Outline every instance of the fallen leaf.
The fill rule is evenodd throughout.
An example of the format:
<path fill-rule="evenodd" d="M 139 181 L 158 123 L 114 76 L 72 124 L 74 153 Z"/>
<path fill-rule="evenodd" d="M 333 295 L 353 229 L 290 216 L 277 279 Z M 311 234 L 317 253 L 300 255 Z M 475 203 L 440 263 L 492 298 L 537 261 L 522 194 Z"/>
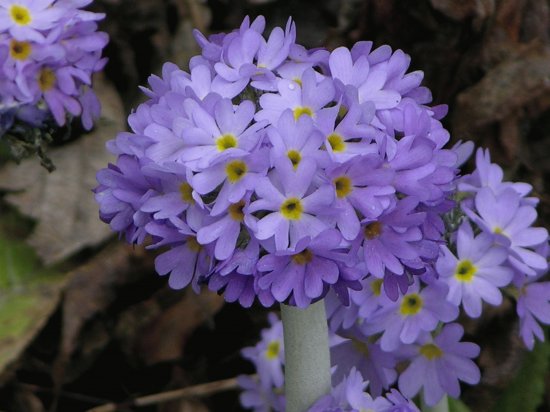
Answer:
<path fill-rule="evenodd" d="M 104 320 L 99 320 L 117 300 L 121 300 L 121 291 L 150 276 L 153 271 L 153 260 L 151 255 L 143 252 L 142 248 L 134 248 L 121 242 L 107 247 L 84 265 L 76 269 L 69 274 L 62 304 L 62 329 L 58 355 L 54 362 L 53 371 L 54 380 L 59 387 L 63 383 L 72 381 L 88 368 L 111 340 L 111 336 Z M 113 322 L 109 318 L 106 323 Z"/>
<path fill-rule="evenodd" d="M 106 166 L 112 157 L 105 148 L 105 143 L 125 128 L 124 113 L 120 99 L 112 87 L 99 77 L 95 84 L 95 89 L 101 101 L 103 114 L 93 131 L 66 145 L 52 149 L 48 154 L 58 169 L 50 174 L 34 159 L 28 159 L 19 165 L 11 164 L 0 171 L 0 189 L 16 192 L 4 197 L 8 202 L 16 207 L 24 214 L 31 217 L 37 221 L 35 229 L 28 241 L 47 265 L 57 262 L 88 246 L 97 245 L 111 235 L 110 228 L 98 220 L 98 209 L 91 190 L 97 185 L 95 177 L 97 171 Z"/>
<path fill-rule="evenodd" d="M 470 134 L 481 127 L 502 120 L 509 115 L 540 96 L 550 91 L 550 52 L 538 50 L 516 59 L 507 60 L 490 70 L 480 82 L 458 95 L 456 107 L 452 123 L 455 138 L 471 138 Z"/>
<path fill-rule="evenodd" d="M 463 0 L 458 2 L 454 0 L 430 0 L 430 2 L 435 9 L 452 19 L 457 21 L 461 21 L 474 16 L 478 18 L 483 18 L 487 17 L 487 11 L 485 8 L 483 3 L 478 0 Z"/>
<path fill-rule="evenodd" d="M 39 397 L 28 388 L 23 386 L 19 386 L 15 392 L 14 397 L 14 411 L 35 412 L 45 412 L 46 410 L 44 406 Z"/>
<path fill-rule="evenodd" d="M 126 353 L 133 359 L 138 359 L 146 365 L 154 365 L 162 362 L 178 360 L 183 356 L 185 344 L 192 333 L 198 326 L 212 318 L 223 306 L 223 298 L 212 292 L 205 290 L 198 295 L 191 290 L 181 291 L 176 291 L 166 288 L 161 290 L 150 299 L 140 303 L 131 308 L 119 318 L 116 330 L 116 335 Z"/>

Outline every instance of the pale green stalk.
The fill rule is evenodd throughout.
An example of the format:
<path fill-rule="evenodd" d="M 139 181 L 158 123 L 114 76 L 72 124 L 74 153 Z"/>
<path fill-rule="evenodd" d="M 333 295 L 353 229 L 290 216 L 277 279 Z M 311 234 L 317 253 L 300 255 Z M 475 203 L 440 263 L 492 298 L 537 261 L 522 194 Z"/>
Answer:
<path fill-rule="evenodd" d="M 327 319 L 323 299 L 303 309 L 281 304 L 281 312 L 284 334 L 285 358 L 285 384 L 286 412 L 305 412 L 320 397 L 329 393 L 331 388 L 330 357 L 329 351 Z"/>

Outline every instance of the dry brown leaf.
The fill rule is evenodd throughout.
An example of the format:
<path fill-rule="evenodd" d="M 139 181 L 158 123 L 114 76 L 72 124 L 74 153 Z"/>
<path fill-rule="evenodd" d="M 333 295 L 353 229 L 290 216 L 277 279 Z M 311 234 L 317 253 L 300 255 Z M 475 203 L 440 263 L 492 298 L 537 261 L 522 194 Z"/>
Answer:
<path fill-rule="evenodd" d="M 97 185 L 95 177 L 97 171 L 105 167 L 112 158 L 105 147 L 106 141 L 113 138 L 117 133 L 125 128 L 125 117 L 120 98 L 111 86 L 98 77 L 94 87 L 101 101 L 103 114 L 93 131 L 66 145 L 51 150 L 48 154 L 58 169 L 52 173 L 47 172 L 36 159 L 29 159 L 18 165 L 11 165 L 0 171 L 0 189 L 17 192 L 7 196 L 6 200 L 17 208 L 24 214 L 36 219 L 37 223 L 34 231 L 28 240 L 46 264 L 55 263 L 88 246 L 96 245 L 106 239 L 110 234 L 109 227 L 98 219 L 98 209 L 91 190 Z"/>
<path fill-rule="evenodd" d="M 453 118 L 454 134 L 455 138 L 472 138 L 471 133 L 483 126 L 502 120 L 513 112 L 521 108 L 550 90 L 550 52 L 539 49 L 519 58 L 510 59 L 498 65 L 487 73 L 481 81 L 460 94 L 457 99 L 457 104 Z"/>
<path fill-rule="evenodd" d="M 152 256 L 143 252 L 142 248 L 132 249 L 131 246 L 119 243 L 105 249 L 94 257 L 91 261 L 69 274 L 62 304 L 62 333 L 58 356 L 54 363 L 54 379 L 59 385 L 64 382 L 71 381 L 87 368 L 94 361 L 96 357 L 111 340 L 111 336 L 102 322 L 93 322 L 96 318 L 102 315 L 120 297 L 118 292 L 123 288 L 150 275 L 153 269 Z M 74 362 L 74 356 L 78 351 L 78 362 Z"/>
<path fill-rule="evenodd" d="M 461 21 L 474 16 L 481 19 L 486 18 L 490 11 L 490 7 L 480 0 L 463 0 L 459 1 L 451 0 L 430 0 L 430 2 L 434 8 L 450 18 L 457 21 Z"/>
<path fill-rule="evenodd" d="M 132 307 L 120 317 L 116 329 L 116 334 L 120 341 L 124 351 L 133 359 L 138 359 L 146 365 L 151 365 L 166 361 L 172 361 L 180 359 L 183 354 L 185 343 L 194 330 L 217 313 L 223 305 L 223 298 L 212 292 L 204 291 L 197 296 L 192 290 L 178 291 L 163 289 L 150 299 Z"/>
<path fill-rule="evenodd" d="M 15 392 L 14 397 L 14 411 L 35 412 L 45 412 L 46 410 L 43 404 L 38 396 L 34 393 L 27 387 L 23 386 L 19 386 Z"/>

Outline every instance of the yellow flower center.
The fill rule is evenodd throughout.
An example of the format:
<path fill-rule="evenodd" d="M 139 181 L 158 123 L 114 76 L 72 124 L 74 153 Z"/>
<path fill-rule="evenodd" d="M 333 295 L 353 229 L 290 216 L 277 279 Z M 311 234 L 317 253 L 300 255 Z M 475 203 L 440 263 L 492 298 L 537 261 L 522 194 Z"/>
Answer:
<path fill-rule="evenodd" d="M 493 231 L 495 234 L 499 234 L 504 235 L 504 233 L 503 229 L 497 226 L 497 227 L 494 228 Z"/>
<path fill-rule="evenodd" d="M 377 237 L 381 234 L 382 230 L 382 225 L 380 222 L 376 221 L 371 223 L 370 223 L 365 227 L 364 232 L 366 238 L 370 240 L 371 240 Z"/>
<path fill-rule="evenodd" d="M 347 106 L 341 105 L 338 112 L 338 118 L 341 119 L 346 116 L 346 115 L 348 112 L 348 108 L 346 107 Z"/>
<path fill-rule="evenodd" d="M 350 178 L 346 176 L 341 176 L 334 179 L 333 182 L 335 186 L 336 194 L 338 198 L 344 198 L 348 196 L 352 191 L 352 183 Z"/>
<path fill-rule="evenodd" d="M 414 315 L 418 313 L 422 309 L 423 305 L 423 301 L 421 297 L 416 293 L 412 293 L 404 296 L 403 300 L 400 307 L 400 314 L 406 316 Z"/>
<path fill-rule="evenodd" d="M 296 107 L 293 111 L 295 121 L 296 120 L 298 120 L 302 115 L 306 115 L 311 117 L 313 116 L 313 112 L 312 109 L 306 106 L 298 106 L 300 107 Z"/>
<path fill-rule="evenodd" d="M 356 351 L 363 355 L 366 358 L 370 357 L 369 356 L 369 349 L 367 344 L 358 340 L 352 338 L 352 345 Z"/>
<path fill-rule="evenodd" d="M 246 163 L 240 160 L 230 161 L 226 166 L 226 172 L 228 179 L 230 183 L 235 183 L 244 177 L 248 169 Z"/>
<path fill-rule="evenodd" d="M 383 279 L 375 279 L 371 284 L 371 290 L 372 290 L 374 295 L 376 296 L 380 296 L 381 294 L 381 290 L 383 282 Z"/>
<path fill-rule="evenodd" d="M 439 347 L 432 343 L 429 343 L 422 346 L 421 346 L 420 350 L 420 354 L 427 358 L 427 359 L 432 360 L 438 358 L 440 358 L 443 354 L 442 350 Z"/>
<path fill-rule="evenodd" d="M 266 351 L 265 350 L 265 355 L 268 360 L 274 360 L 278 357 L 280 350 L 280 342 L 278 341 L 271 341 L 268 345 Z"/>
<path fill-rule="evenodd" d="M 283 216 L 284 217 L 289 220 L 299 220 L 301 216 L 303 210 L 303 206 L 298 198 L 293 197 L 288 199 L 284 201 L 280 208 L 280 211 Z"/>
<path fill-rule="evenodd" d="M 192 195 L 193 188 L 186 181 L 179 186 L 180 195 L 184 202 L 191 204 L 195 203 L 194 202 Z"/>
<path fill-rule="evenodd" d="M 336 133 L 331 133 L 327 138 L 328 141 L 333 151 L 333 152 L 338 153 L 344 152 L 346 148 L 346 144 L 343 139 L 340 135 Z"/>
<path fill-rule="evenodd" d="M 216 145 L 219 152 L 222 152 L 230 148 L 234 148 L 237 147 L 237 140 L 235 136 L 231 134 L 225 134 L 221 136 L 216 140 Z"/>
<path fill-rule="evenodd" d="M 456 267 L 455 273 L 454 275 L 457 280 L 464 282 L 471 282 L 473 279 L 477 271 L 477 269 L 469 259 L 459 261 Z"/>
<path fill-rule="evenodd" d="M 10 43 L 10 55 L 13 59 L 18 60 L 24 60 L 28 58 L 31 52 L 32 48 L 30 43 L 25 41 L 18 41 L 14 39 Z"/>
<path fill-rule="evenodd" d="M 287 152 L 287 155 L 291 162 L 293 166 L 294 170 L 296 170 L 301 160 L 301 155 L 299 151 L 292 149 Z"/>
<path fill-rule="evenodd" d="M 238 202 L 229 206 L 228 211 L 231 218 L 236 221 L 241 222 L 244 220 L 244 216 L 243 209 L 245 204 L 246 203 L 242 200 Z"/>
<path fill-rule="evenodd" d="M 297 83 L 301 88 L 302 86 L 302 80 L 300 78 L 296 77 L 295 76 L 292 80 Z"/>
<path fill-rule="evenodd" d="M 304 249 L 303 251 L 299 253 L 292 256 L 292 260 L 297 264 L 300 265 L 305 265 L 311 262 L 313 255 L 308 249 Z"/>
<path fill-rule="evenodd" d="M 189 249 L 194 252 L 197 253 L 202 249 L 202 245 L 197 242 L 196 238 L 191 236 L 192 237 L 188 237 L 187 240 L 186 244 Z"/>
<path fill-rule="evenodd" d="M 31 23 L 32 19 L 29 9 L 27 7 L 15 4 L 10 7 L 10 15 L 14 22 L 19 25 L 23 26 L 27 25 Z"/>
<path fill-rule="evenodd" d="M 38 79 L 39 87 L 42 92 L 45 92 L 51 90 L 54 86 L 56 82 L 56 78 L 55 74 L 52 69 L 47 68 L 43 68 L 40 72 Z"/>

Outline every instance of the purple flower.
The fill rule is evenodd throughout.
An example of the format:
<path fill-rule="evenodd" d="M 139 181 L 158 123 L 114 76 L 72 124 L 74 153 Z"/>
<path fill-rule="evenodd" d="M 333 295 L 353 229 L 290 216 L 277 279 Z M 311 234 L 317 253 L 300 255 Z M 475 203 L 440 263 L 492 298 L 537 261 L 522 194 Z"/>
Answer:
<path fill-rule="evenodd" d="M 0 82 L 5 75 L 6 85 L 2 84 L 0 95 L 2 102 L 13 99 L 22 104 L 36 106 L 41 108 L 45 105 L 57 124 L 62 127 L 67 121 L 67 113 L 69 117 L 82 115 L 83 127 L 88 130 L 92 128 L 94 120 L 99 117 L 100 107 L 99 101 L 91 89 L 92 81 L 92 74 L 103 69 L 107 59 L 101 59 L 101 52 L 108 42 L 108 34 L 97 31 L 97 20 L 104 18 L 104 14 L 83 11 L 79 9 L 90 2 L 78 2 L 43 0 L 38 1 L 32 0 L 15 1 L 10 0 L 0 4 L 0 43 L 8 47 L 9 52 L 6 60 L 0 69 Z"/>
<path fill-rule="evenodd" d="M 352 101 L 346 105 L 342 103 L 324 110 L 323 116 L 319 116 L 316 122 L 319 128 L 325 136 L 325 147 L 331 159 L 337 162 L 343 162 L 359 155 L 366 155 L 370 153 L 377 153 L 378 149 L 377 145 L 373 142 L 373 138 L 381 132 L 369 124 L 374 114 L 374 108 L 360 105 L 358 102 Z M 344 115 L 340 120 L 342 110 L 346 111 Z"/>
<path fill-rule="evenodd" d="M 251 203 L 248 209 L 249 214 L 258 211 L 272 211 L 255 223 L 254 233 L 257 239 L 262 240 L 274 238 L 276 250 L 283 251 L 289 247 L 294 248 L 300 240 L 306 237 L 312 238 L 330 226 L 315 215 L 324 212 L 333 201 L 334 197 L 332 189 L 328 184 L 316 188 L 313 183 L 313 177 L 317 170 L 315 162 L 308 159 L 303 159 L 295 170 L 289 159 L 279 159 L 277 163 L 275 169 L 257 185 L 255 191 L 259 199 Z"/>
<path fill-rule="evenodd" d="M 395 107 L 401 101 L 401 96 L 399 92 L 388 90 L 383 90 L 387 77 L 387 71 L 384 65 L 371 65 L 366 55 L 362 55 L 353 62 L 352 53 L 347 48 L 341 47 L 334 50 L 329 57 L 329 66 L 331 71 L 332 77 L 339 80 L 345 85 L 354 85 L 357 89 L 360 102 L 370 101 L 375 104 L 376 109 L 387 109 Z"/>
<path fill-rule="evenodd" d="M 400 392 L 395 389 L 391 389 L 386 395 L 386 399 L 393 404 L 386 410 L 383 412 L 421 412 L 418 408 L 411 400 L 404 397 Z"/>
<path fill-rule="evenodd" d="M 418 246 L 423 237 L 420 226 L 425 218 L 425 213 L 415 211 L 418 201 L 410 196 L 398 201 L 394 208 L 390 208 L 376 219 L 365 219 L 362 223 L 361 232 L 354 242 L 361 245 L 365 263 L 369 273 L 378 278 L 383 278 L 387 270 L 397 275 L 402 275 L 405 271 L 405 263 L 409 265 L 416 261 L 421 266 Z"/>
<path fill-rule="evenodd" d="M 30 1 L 12 0 L 5 0 L 0 6 L 0 32 L 8 30 L 10 35 L 19 40 L 30 40 L 38 42 L 46 41 L 43 32 L 55 26 L 66 11 L 64 7 L 60 6 L 53 0 Z"/>
<path fill-rule="evenodd" d="M 516 271 L 513 282 L 514 285 L 517 290 L 517 298 L 516 311 L 519 317 L 520 323 L 520 334 L 526 346 L 530 349 L 534 348 L 535 341 L 535 337 L 544 342 L 545 337 L 544 333 L 539 323 L 550 324 L 550 282 L 541 281 L 546 273 L 542 271 L 535 276 L 529 276 Z M 535 251 L 547 259 L 550 247 L 550 244 L 546 242 L 538 247 Z"/>
<path fill-rule="evenodd" d="M 370 342 L 360 331 L 355 329 L 345 332 L 349 339 L 339 338 L 335 338 L 331 344 L 331 362 L 335 369 L 332 374 L 333 381 L 339 382 L 344 378 L 349 370 L 354 366 L 369 382 L 371 395 L 378 396 L 382 394 L 383 389 L 389 389 L 390 385 L 396 380 L 397 376 L 395 369 L 397 362 L 395 354 L 388 352 L 382 350 L 379 344 Z"/>
<path fill-rule="evenodd" d="M 446 283 L 449 287 L 447 299 L 456 306 L 462 303 L 467 315 L 476 318 L 480 316 L 482 308 L 481 304 L 482 300 L 493 305 L 499 305 L 502 301 L 502 295 L 498 288 L 506 286 L 512 281 L 513 271 L 509 268 L 503 265 L 509 256 L 507 250 L 501 246 L 494 244 L 493 237 L 486 233 L 482 233 L 475 238 L 469 222 L 464 222 L 458 230 L 456 246 L 458 258 L 445 246 L 441 247 L 443 254 L 435 264 L 442 281 Z"/>
<path fill-rule="evenodd" d="M 490 188 L 495 194 L 499 194 L 506 189 L 511 188 L 523 197 L 527 195 L 532 190 L 532 186 L 526 183 L 518 182 L 503 182 L 504 173 L 501 167 L 491 162 L 490 154 L 488 149 L 477 148 L 476 157 L 476 167 L 473 173 L 462 177 L 459 181 L 459 189 L 463 191 L 477 191 L 483 188 Z"/>
<path fill-rule="evenodd" d="M 140 210 L 147 213 L 153 213 L 153 218 L 157 220 L 179 218 L 184 211 L 188 211 L 192 214 L 197 212 L 191 209 L 197 208 L 204 209 L 204 205 L 201 198 L 189 183 L 192 173 L 182 165 L 178 164 L 165 164 L 163 167 L 153 163 L 150 163 L 142 167 L 142 172 L 146 177 L 157 179 L 158 191 L 155 193 L 150 190 L 148 198 L 141 206 Z"/>
<path fill-rule="evenodd" d="M 155 269 L 159 275 L 163 276 L 169 274 L 169 278 L 168 282 L 171 288 L 176 289 L 181 289 L 192 283 L 195 290 L 198 291 L 198 286 L 200 278 L 206 277 L 210 272 L 212 264 L 210 257 L 212 253 L 208 248 L 201 245 L 197 240 L 194 231 L 183 221 L 172 220 L 171 223 L 160 224 L 156 222 L 151 222 L 147 224 L 146 229 L 148 233 L 159 240 L 148 248 L 157 248 L 162 246 L 169 245 L 170 249 L 157 256 L 155 260 Z"/>
<path fill-rule="evenodd" d="M 261 136 L 258 132 L 265 124 L 259 123 L 249 126 L 254 114 L 254 104 L 246 100 L 235 108 L 229 99 L 221 99 L 215 104 L 213 114 L 207 111 L 199 104 L 188 98 L 189 109 L 192 119 L 192 125 L 186 122 L 179 127 L 177 132 L 166 129 L 145 130 L 145 134 L 156 141 L 148 148 L 146 154 L 157 162 L 169 161 L 173 160 L 182 162 L 193 170 L 203 170 L 216 160 L 246 155 L 261 143 Z"/>
<path fill-rule="evenodd" d="M 510 248 L 509 262 L 514 268 L 529 275 L 535 275 L 537 270 L 546 270 L 548 266 L 546 259 L 531 249 L 548 240 L 548 232 L 545 228 L 531 227 L 537 216 L 537 212 L 533 206 L 521 203 L 521 195 L 511 188 L 507 188 L 496 194 L 488 187 L 479 190 L 475 196 L 475 207 L 477 214 L 468 208 L 464 208 L 467 215 L 486 232 L 496 235 L 499 241 Z"/>
<path fill-rule="evenodd" d="M 299 240 L 292 251 L 277 252 L 265 255 L 258 262 L 257 268 L 261 272 L 269 272 L 259 277 L 258 286 L 262 289 L 269 289 L 277 301 L 283 302 L 291 296 L 297 307 L 304 307 L 324 296 L 328 285 L 336 284 L 340 277 L 340 267 L 337 262 L 350 262 L 350 256 L 345 249 L 341 247 L 341 237 L 337 230 L 329 229 L 321 233 L 311 240 L 307 237 Z"/>
<path fill-rule="evenodd" d="M 141 208 L 151 194 L 150 189 L 157 186 L 157 182 L 146 177 L 143 173 L 139 162 L 136 158 L 124 155 L 119 157 L 116 165 L 110 164 L 108 168 L 100 170 L 97 174 L 99 185 L 94 191 L 96 200 L 99 204 L 100 219 L 109 224 L 113 231 L 124 233 L 127 241 L 133 243 L 142 243 L 146 234 L 144 227 L 150 220 L 149 214 L 141 212 Z"/>
<path fill-rule="evenodd" d="M 273 388 L 264 386 L 259 379 L 243 375 L 237 377 L 237 381 L 243 392 L 240 394 L 239 399 L 242 406 L 255 412 L 285 412 L 285 400 L 283 394 L 274 392 Z"/>
<path fill-rule="evenodd" d="M 250 307 L 257 296 L 261 304 L 266 307 L 271 306 L 275 301 L 270 291 L 260 289 L 257 284 L 259 278 L 256 267 L 259 256 L 259 242 L 255 239 L 252 236 L 245 248 L 240 248 L 236 249 L 232 257 L 220 263 L 208 277 L 208 285 L 209 289 L 217 292 L 224 291 L 224 299 L 228 302 L 238 301 L 244 307 Z"/>
<path fill-rule="evenodd" d="M 218 217 L 212 223 L 208 223 L 201 227 L 197 234 L 197 239 L 200 244 L 215 244 L 214 251 L 215 258 L 219 260 L 226 260 L 234 253 L 238 239 L 242 231 L 249 237 L 248 231 L 242 225 L 244 218 L 244 214 L 243 210 L 248 202 L 244 199 L 236 203 L 230 204 L 227 210 L 227 213 Z"/>
<path fill-rule="evenodd" d="M 450 322 L 458 316 L 458 309 L 456 305 L 450 303 L 446 301 L 447 289 L 446 285 L 438 284 L 432 284 L 420 289 L 420 285 L 417 280 L 410 287 L 406 294 L 402 296 L 395 302 L 388 302 L 369 317 L 369 319 L 360 326 L 364 334 L 371 335 L 375 333 L 382 332 L 380 340 L 381 348 L 386 351 L 392 351 L 398 348 L 402 343 L 407 344 L 413 343 L 423 332 L 434 331 L 440 322 Z"/>
<path fill-rule="evenodd" d="M 471 359 L 477 357 L 479 353 L 479 347 L 475 344 L 467 342 L 460 342 L 463 335 L 463 329 L 461 325 L 454 323 L 444 326 L 441 332 L 434 339 L 428 334 L 424 334 L 414 346 L 415 354 L 409 366 L 399 375 L 398 385 L 401 392 L 406 396 L 410 398 L 414 396 L 423 388 L 423 397 L 427 405 L 432 406 L 438 403 L 441 398 L 446 394 L 456 399 L 460 394 L 459 380 L 471 384 L 478 384 L 480 377 L 479 369 Z"/>
<path fill-rule="evenodd" d="M 203 171 L 196 173 L 192 178 L 192 185 L 199 194 L 204 195 L 217 191 L 214 203 L 212 207 L 211 213 L 214 217 L 227 210 L 231 205 L 241 201 L 247 192 L 253 190 L 264 177 L 267 171 L 267 152 L 263 148 L 241 157 L 233 157 L 215 162 L 208 168 Z"/>
<path fill-rule="evenodd" d="M 247 376 L 242 376 L 238 377 L 238 384 L 243 388 L 243 392 L 240 397 L 241 404 L 246 408 L 251 408 L 256 412 L 284 411 L 284 395 L 282 394 L 284 382 L 283 366 L 284 357 L 283 327 L 282 323 L 274 313 L 270 313 L 268 317 L 270 326 L 261 331 L 261 340 L 254 346 L 244 348 L 241 352 L 242 356 L 253 363 L 258 373 L 258 378 L 251 378 Z"/>
<path fill-rule="evenodd" d="M 277 87 L 278 93 L 266 93 L 261 96 L 259 100 L 262 110 L 258 111 L 254 118 L 258 121 L 263 120 L 267 120 L 272 123 L 276 123 L 282 114 L 288 109 L 292 109 L 295 120 L 304 115 L 315 118 L 323 113 L 325 106 L 333 100 L 335 91 L 332 81 L 328 78 L 318 79 L 318 75 L 313 69 L 307 69 L 303 74 L 299 84 L 294 81 L 283 79 L 279 80 Z"/>
<path fill-rule="evenodd" d="M 338 211 L 336 218 L 336 223 L 344 238 L 351 241 L 357 237 L 361 228 L 361 224 L 358 216 L 361 215 L 368 219 L 376 219 L 393 204 L 395 189 L 390 184 L 394 174 L 389 170 L 382 168 L 380 159 L 372 154 L 364 156 L 357 156 L 343 164 L 328 168 L 327 176 L 334 188 L 336 199 L 335 206 Z"/>
<path fill-rule="evenodd" d="M 308 412 L 347 411 L 351 412 L 370 411 L 382 412 L 388 410 L 387 408 L 391 405 L 389 401 L 382 397 L 372 398 L 365 390 L 368 385 L 363 379 L 362 375 L 356 368 L 352 368 L 347 376 L 333 388 L 330 394 L 323 397 L 308 409 Z"/>
<path fill-rule="evenodd" d="M 270 326 L 261 331 L 261 340 L 256 346 L 244 348 L 241 353 L 243 357 L 253 362 L 260 377 L 262 384 L 269 387 L 282 388 L 284 383 L 283 365 L 284 359 L 283 324 L 274 313 L 270 313 L 269 318 Z"/>
<path fill-rule="evenodd" d="M 271 127 L 267 129 L 267 134 L 272 147 L 270 150 L 271 160 L 273 163 L 279 158 L 286 156 L 291 162 L 295 170 L 303 158 L 309 158 L 321 162 L 325 161 L 326 151 L 320 150 L 324 140 L 321 133 L 314 127 L 312 119 L 307 116 L 301 116 L 295 121 L 291 110 L 285 110 L 277 123 L 277 127 Z"/>

